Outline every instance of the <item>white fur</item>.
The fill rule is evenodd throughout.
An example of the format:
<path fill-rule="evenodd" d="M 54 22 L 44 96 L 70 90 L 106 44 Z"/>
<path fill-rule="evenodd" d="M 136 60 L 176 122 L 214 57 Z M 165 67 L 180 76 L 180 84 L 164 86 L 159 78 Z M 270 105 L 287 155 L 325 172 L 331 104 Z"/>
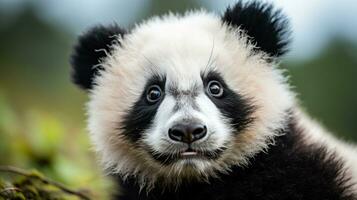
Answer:
<path fill-rule="evenodd" d="M 247 45 L 247 37 L 238 29 L 233 29 L 223 24 L 218 16 L 201 11 L 188 13 L 183 16 L 178 16 L 170 14 L 160 18 L 156 17 L 137 26 L 124 39 L 118 38 L 122 46 L 114 45 L 114 50 L 101 64 L 106 70 L 95 80 L 97 84 L 92 91 L 88 105 L 89 123 L 89 129 L 92 141 L 105 167 L 109 168 L 111 173 L 118 173 L 123 176 L 134 174 L 138 176 L 142 184 L 152 184 L 157 178 L 164 177 L 168 182 L 181 181 L 176 177 L 186 176 L 190 177 L 215 175 L 215 171 L 226 171 L 233 165 L 247 165 L 249 159 L 259 152 L 267 149 L 269 144 L 274 143 L 275 130 L 283 127 L 284 122 L 287 117 L 284 113 L 296 104 L 294 94 L 290 92 L 288 85 L 280 70 L 276 69 L 275 64 L 266 62 L 266 55 L 253 51 L 253 44 Z M 205 141 L 210 143 L 207 148 L 220 148 L 225 145 L 228 149 L 217 161 L 198 160 L 176 162 L 173 166 L 163 166 L 153 160 L 149 154 L 141 149 L 134 146 L 125 139 L 118 128 L 126 112 L 140 96 L 144 89 L 146 82 L 154 74 L 166 74 L 168 84 L 176 82 L 181 90 L 189 90 L 193 85 L 197 85 L 201 89 L 199 95 L 194 99 L 201 111 L 188 106 L 182 110 L 172 113 L 172 109 L 177 101 L 171 96 L 167 96 L 161 104 L 152 126 L 144 135 L 142 146 L 147 146 L 158 153 L 164 152 L 167 147 L 167 129 L 176 121 L 186 117 L 194 117 L 207 124 L 209 132 L 206 137 L 211 139 Z M 221 73 L 230 88 L 249 98 L 256 108 L 253 114 L 254 122 L 243 132 L 233 139 L 227 121 L 204 93 L 200 76 L 201 72 L 215 70 Z M 338 150 L 345 157 L 348 164 L 356 164 L 356 158 L 352 151 Z M 325 145 L 334 145 L 337 149 L 350 148 L 332 140 L 326 139 Z M 186 162 L 193 162 L 196 167 L 192 169 L 184 169 Z"/>

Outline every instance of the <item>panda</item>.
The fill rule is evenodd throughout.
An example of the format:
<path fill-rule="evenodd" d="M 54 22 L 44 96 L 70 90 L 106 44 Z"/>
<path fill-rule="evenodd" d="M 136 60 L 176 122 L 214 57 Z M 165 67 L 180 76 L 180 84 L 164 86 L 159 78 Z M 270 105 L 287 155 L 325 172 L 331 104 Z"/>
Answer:
<path fill-rule="evenodd" d="M 288 19 L 282 11 L 268 2 L 254 1 L 239 1 L 227 8 L 221 16 L 202 10 L 189 11 L 184 14 L 169 14 L 149 19 L 128 30 L 115 24 L 95 26 L 80 36 L 71 56 L 73 82 L 88 93 L 89 101 L 87 105 L 88 127 L 91 141 L 105 172 L 114 178 L 118 185 L 114 199 L 127 200 L 156 200 L 160 199 L 179 200 L 308 200 L 357 200 L 357 147 L 336 139 L 321 126 L 304 113 L 279 64 L 281 58 L 287 51 L 291 39 Z"/>

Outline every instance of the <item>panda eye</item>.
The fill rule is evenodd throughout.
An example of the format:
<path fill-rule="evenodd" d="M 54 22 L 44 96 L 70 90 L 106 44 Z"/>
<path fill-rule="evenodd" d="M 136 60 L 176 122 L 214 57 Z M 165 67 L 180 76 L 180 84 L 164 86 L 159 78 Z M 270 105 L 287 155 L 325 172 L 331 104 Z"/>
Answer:
<path fill-rule="evenodd" d="M 217 80 L 213 80 L 209 82 L 207 86 L 207 91 L 209 95 L 215 97 L 215 98 L 219 98 L 223 96 L 223 88 L 220 82 L 216 81 Z"/>
<path fill-rule="evenodd" d="M 148 102 L 151 103 L 155 103 L 161 99 L 162 93 L 161 88 L 157 85 L 153 85 L 148 88 L 146 97 Z"/>

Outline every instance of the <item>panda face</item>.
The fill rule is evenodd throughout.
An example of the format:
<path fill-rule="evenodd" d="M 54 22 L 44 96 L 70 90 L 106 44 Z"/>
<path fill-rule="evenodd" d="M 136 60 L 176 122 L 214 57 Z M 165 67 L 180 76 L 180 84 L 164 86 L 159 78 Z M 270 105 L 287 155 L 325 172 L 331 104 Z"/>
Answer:
<path fill-rule="evenodd" d="M 247 166 L 250 158 L 273 142 L 273 137 L 278 134 L 277 129 L 283 128 L 286 110 L 293 106 L 293 98 L 279 70 L 275 68 L 275 59 L 283 49 L 279 45 L 267 44 L 256 35 L 255 46 L 250 38 L 258 33 L 243 21 L 239 27 L 246 27 L 246 30 L 233 26 L 237 21 L 232 20 L 230 13 L 244 8 L 255 9 L 257 13 L 266 12 L 268 7 L 258 7 L 254 4 L 250 5 L 237 4 L 233 9 L 227 11 L 224 17 L 231 20 L 226 22 L 219 17 L 202 11 L 188 13 L 182 16 L 168 15 L 161 18 L 154 18 L 138 26 L 128 33 L 115 26 L 109 28 L 99 27 L 82 36 L 72 59 L 74 81 L 83 88 L 89 89 L 90 100 L 87 107 L 88 115 L 88 126 L 92 142 L 104 166 L 111 173 L 120 175 L 125 178 L 132 176 L 139 177 L 139 182 L 143 185 L 152 184 L 158 181 L 168 185 L 180 182 L 185 179 L 206 179 L 219 173 L 226 172 L 234 165 Z M 88 68 L 88 50 L 92 46 L 98 57 L 96 61 L 91 61 L 92 67 Z M 110 42 L 104 42 L 102 38 L 111 38 Z M 270 19 L 265 22 L 275 24 Z M 241 21 L 246 16 L 240 16 Z"/>
<path fill-rule="evenodd" d="M 196 76 L 186 80 L 179 80 L 177 76 L 172 74 L 159 76 L 155 75 L 149 79 L 141 96 L 134 105 L 132 110 L 126 115 L 123 124 L 124 134 L 133 142 L 140 141 L 145 149 L 152 157 L 156 161 L 163 165 L 173 165 L 178 168 L 187 167 L 202 167 L 202 163 L 218 160 L 226 148 L 226 146 L 233 136 L 232 133 L 237 133 L 249 122 L 251 109 L 242 98 L 228 87 L 221 76 L 215 72 L 206 73 L 197 73 Z M 140 132 L 136 131 L 139 123 L 142 128 Z M 233 112 L 232 108 L 239 108 Z M 232 126 L 234 122 L 238 126 Z"/>

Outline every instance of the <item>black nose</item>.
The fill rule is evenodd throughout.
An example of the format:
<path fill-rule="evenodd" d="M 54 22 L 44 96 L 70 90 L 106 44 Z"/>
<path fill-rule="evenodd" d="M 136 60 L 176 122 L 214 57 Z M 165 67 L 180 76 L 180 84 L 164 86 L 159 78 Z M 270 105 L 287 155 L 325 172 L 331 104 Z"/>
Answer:
<path fill-rule="evenodd" d="M 171 127 L 168 132 L 169 136 L 172 140 L 187 143 L 191 143 L 198 140 L 202 138 L 206 135 L 207 131 L 207 129 L 205 125 L 200 124 L 196 123 L 187 124 L 183 124 L 179 123 L 181 124 L 177 124 Z"/>

